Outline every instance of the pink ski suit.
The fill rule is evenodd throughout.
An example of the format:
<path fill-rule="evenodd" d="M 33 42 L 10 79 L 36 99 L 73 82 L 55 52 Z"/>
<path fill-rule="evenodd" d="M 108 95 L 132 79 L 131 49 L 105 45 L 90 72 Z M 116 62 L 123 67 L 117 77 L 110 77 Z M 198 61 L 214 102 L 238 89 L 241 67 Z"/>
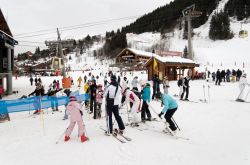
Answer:
<path fill-rule="evenodd" d="M 84 134 L 84 124 L 82 119 L 81 114 L 80 112 L 81 108 L 80 104 L 76 101 L 70 101 L 68 105 L 67 106 L 67 112 L 70 116 L 70 122 L 69 126 L 66 131 L 65 135 L 68 136 L 70 136 L 73 130 L 76 123 L 78 124 L 78 135 L 80 136 Z"/>

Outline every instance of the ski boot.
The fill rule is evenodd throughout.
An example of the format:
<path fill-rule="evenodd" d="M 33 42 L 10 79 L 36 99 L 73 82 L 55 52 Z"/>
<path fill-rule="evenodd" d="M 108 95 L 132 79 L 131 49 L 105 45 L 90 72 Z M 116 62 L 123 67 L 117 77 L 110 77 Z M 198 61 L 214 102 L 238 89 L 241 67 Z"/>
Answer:
<path fill-rule="evenodd" d="M 65 136 L 64 141 L 66 142 L 71 138 L 69 136 Z"/>

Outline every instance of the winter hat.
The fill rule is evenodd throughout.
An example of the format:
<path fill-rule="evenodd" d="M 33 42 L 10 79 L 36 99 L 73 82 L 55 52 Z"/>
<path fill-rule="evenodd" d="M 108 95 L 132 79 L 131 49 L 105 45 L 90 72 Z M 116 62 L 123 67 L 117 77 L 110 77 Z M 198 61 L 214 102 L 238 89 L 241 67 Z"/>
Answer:
<path fill-rule="evenodd" d="M 69 99 L 71 101 L 77 101 L 76 97 L 74 96 L 70 96 Z"/>

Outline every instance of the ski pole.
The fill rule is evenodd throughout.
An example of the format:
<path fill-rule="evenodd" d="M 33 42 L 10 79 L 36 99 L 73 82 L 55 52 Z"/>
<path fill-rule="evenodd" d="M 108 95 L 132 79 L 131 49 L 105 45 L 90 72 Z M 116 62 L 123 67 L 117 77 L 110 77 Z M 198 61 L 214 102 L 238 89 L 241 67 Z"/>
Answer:
<path fill-rule="evenodd" d="M 244 85 L 244 86 L 240 92 L 240 93 L 237 98 L 236 100 L 239 99 L 239 98 L 243 92 L 245 88 L 246 85 Z"/>
<path fill-rule="evenodd" d="M 205 85 L 203 85 L 203 90 L 204 98 L 204 102 L 206 102 L 205 89 Z"/>
<path fill-rule="evenodd" d="M 68 128 L 59 136 L 59 137 L 56 142 L 56 144 L 58 144 L 60 140 L 66 132 Z"/>
<path fill-rule="evenodd" d="M 245 100 L 247 100 L 247 98 L 250 92 L 250 89 L 249 89 L 246 95 Z"/>
<path fill-rule="evenodd" d="M 177 127 L 180 132 L 180 129 L 178 125 L 172 116 L 172 119 L 174 123 Z"/>
<path fill-rule="evenodd" d="M 130 121 L 129 112 L 128 108 L 128 104 L 126 103 L 127 110 L 128 122 Z"/>
<path fill-rule="evenodd" d="M 208 98 L 209 100 L 208 101 L 210 102 L 210 86 L 208 84 Z"/>

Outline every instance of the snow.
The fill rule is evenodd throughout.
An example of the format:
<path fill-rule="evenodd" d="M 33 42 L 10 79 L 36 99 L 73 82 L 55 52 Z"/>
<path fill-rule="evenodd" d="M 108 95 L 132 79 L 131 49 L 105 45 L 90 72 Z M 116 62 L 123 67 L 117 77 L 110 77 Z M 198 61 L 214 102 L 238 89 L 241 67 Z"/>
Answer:
<path fill-rule="evenodd" d="M 70 142 L 64 143 L 62 137 L 56 145 L 56 141 L 63 134 L 69 123 L 69 120 L 62 120 L 65 108 L 62 106 L 58 108 L 63 112 L 52 114 L 51 109 L 45 109 L 44 114 L 33 118 L 28 112 L 10 113 L 11 122 L 0 123 L 0 165 L 25 165 L 29 164 L 44 165 L 67 165 L 71 164 L 76 165 L 96 165 L 100 164 L 105 165 L 164 165 L 168 164 L 175 165 L 209 165 L 213 164 L 218 165 L 236 165 L 234 164 L 246 165 L 250 165 L 250 141 L 249 116 L 250 114 L 249 103 L 234 102 L 239 93 L 238 83 L 224 83 L 223 81 L 221 86 L 216 86 L 211 80 L 207 81 L 203 80 L 190 81 L 190 94 L 189 99 L 199 103 L 179 101 L 176 97 L 179 106 L 177 111 L 173 117 L 178 124 L 181 130 L 177 132 L 178 136 L 189 138 L 191 140 L 176 139 L 166 134 L 163 134 L 164 124 L 160 122 L 147 122 L 146 125 L 140 124 L 141 126 L 149 130 L 138 131 L 136 128 L 126 127 L 126 134 L 133 139 L 125 144 L 121 144 L 112 137 L 107 137 L 99 127 L 105 125 L 105 119 L 96 120 L 84 110 L 83 118 L 87 129 L 87 134 L 91 140 L 81 144 L 77 135 L 77 129 L 72 133 Z M 193 46 L 195 54 L 195 61 L 200 63 L 202 69 L 207 67 L 210 71 L 214 71 L 218 69 L 243 69 L 247 76 L 249 83 L 250 61 L 248 56 L 249 48 L 249 38 L 238 38 L 236 34 L 234 39 L 223 41 L 212 41 L 207 38 L 208 34 L 209 23 L 193 31 L 197 34 L 193 40 Z M 96 75 L 101 72 L 106 73 L 109 69 L 107 65 L 110 61 L 104 59 L 103 63 L 93 57 L 89 57 L 92 53 L 92 48 L 80 57 L 81 62 L 77 62 L 77 57 L 71 53 L 72 59 L 67 62 L 67 66 L 70 65 L 73 70 L 79 70 L 88 68 L 90 71 L 73 71 L 68 73 L 76 81 L 78 77 L 86 75 L 90 72 Z M 148 48 L 160 40 L 160 33 L 146 33 L 138 35 L 129 34 L 128 41 L 132 42 L 140 39 L 141 42 L 131 46 L 137 50 L 139 45 L 142 51 Z M 18 79 L 13 78 L 13 85 L 14 89 L 20 92 L 16 95 L 11 95 L 3 99 L 16 99 L 33 91 L 35 87 L 30 86 L 28 77 L 18 77 Z M 175 30 L 173 38 L 169 39 L 171 41 L 170 50 L 183 51 L 187 41 L 181 39 L 182 35 L 181 31 Z M 147 81 L 147 75 L 143 72 L 135 72 L 126 74 L 130 83 L 134 76 L 138 76 L 141 82 Z M 61 77 L 41 77 L 47 91 L 49 85 L 55 79 L 60 81 Z M 171 81 L 169 91 L 170 95 L 174 95 L 179 93 L 176 81 Z M 160 102 L 152 101 L 151 105 L 158 113 L 161 111 Z M 120 111 L 123 121 L 127 122 L 127 112 L 125 105 Z M 240 23 L 236 21 L 231 26 L 234 33 L 238 34 Z M 203 90 L 204 84 L 208 103 L 203 103 L 198 100 L 204 99 Z M 243 28 L 250 31 L 250 24 L 244 24 Z M 103 83 L 103 77 L 101 77 L 97 83 Z M 227 1 L 221 1 L 219 6 L 221 6 Z M 83 93 L 83 87 L 81 87 L 79 92 Z M 209 97 L 208 92 L 208 85 L 210 86 Z M 74 85 L 73 90 L 79 89 Z M 243 68 L 243 61 L 246 66 Z M 246 101 L 250 101 L 249 96 Z M 156 117 L 152 110 L 152 115 Z"/>
<path fill-rule="evenodd" d="M 36 165 L 53 164 L 67 165 L 70 164 L 128 164 L 143 164 L 147 165 L 152 164 L 202 164 L 206 165 L 215 164 L 238 164 L 245 165 L 249 164 L 250 153 L 249 146 L 250 130 L 248 125 L 250 112 L 248 103 L 238 103 L 233 101 L 239 92 L 238 83 L 222 83 L 222 86 L 215 86 L 213 82 L 209 83 L 203 80 L 190 81 L 190 100 L 198 101 L 199 99 L 203 99 L 203 84 L 210 84 L 210 99 L 209 103 L 197 103 L 178 101 L 179 106 L 174 118 L 181 130 L 176 134 L 191 140 L 176 139 L 166 134 L 161 133 L 164 127 L 162 122 L 147 122 L 147 125 L 140 124 L 144 127 L 149 130 L 140 131 L 134 128 L 126 127 L 126 134 L 133 139 L 125 144 L 121 144 L 112 137 L 105 136 L 103 131 L 98 128 L 105 125 L 105 119 L 95 120 L 85 110 L 83 118 L 86 125 L 87 131 L 90 141 L 84 143 L 80 143 L 76 129 L 73 131 L 70 142 L 64 143 L 62 137 L 57 145 L 56 142 L 60 136 L 68 126 L 69 121 L 62 120 L 64 112 L 64 107 L 59 107 L 63 112 L 52 114 L 51 109 L 45 110 L 44 116 L 31 117 L 28 112 L 15 113 L 10 114 L 11 120 L 10 122 L 1 123 L 0 130 L 1 134 L 0 138 L 1 154 L 0 164 L 11 165 L 22 165 L 31 163 Z M 18 95 L 9 96 L 8 99 L 17 98 L 32 91 L 34 87 L 30 88 L 28 77 L 21 77 L 14 81 L 14 88 L 21 91 Z M 178 94 L 178 88 L 175 81 L 171 81 L 169 91 L 171 95 Z M 46 87 L 56 78 L 54 77 L 41 77 Z M 161 111 L 160 103 L 154 101 L 150 103 L 158 113 Z M 128 121 L 125 107 L 120 110 L 124 123 Z M 146 75 L 138 72 L 133 75 L 139 75 L 139 79 L 146 79 Z M 76 78 L 83 73 L 80 72 L 70 72 Z M 96 74 L 99 70 L 95 70 L 91 72 Z M 133 77 L 128 74 L 130 82 Z M 152 110 L 152 115 L 156 117 Z M 44 121 L 44 131 L 43 128 L 43 119 Z M 83 91 L 82 86 L 80 91 Z"/>

